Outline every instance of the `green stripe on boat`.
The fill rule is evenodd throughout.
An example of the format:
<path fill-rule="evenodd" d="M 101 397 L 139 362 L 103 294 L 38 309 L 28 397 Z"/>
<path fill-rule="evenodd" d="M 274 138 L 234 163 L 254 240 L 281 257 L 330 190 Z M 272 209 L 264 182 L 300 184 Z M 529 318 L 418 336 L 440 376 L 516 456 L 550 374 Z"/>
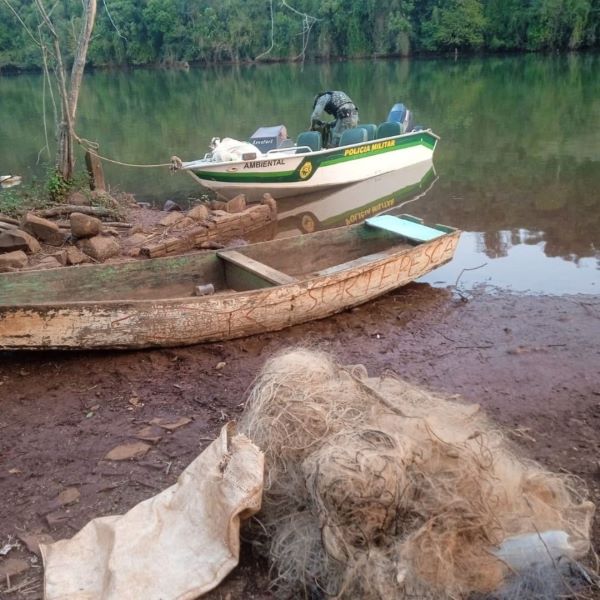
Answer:
<path fill-rule="evenodd" d="M 324 153 L 306 156 L 296 169 L 289 171 L 269 172 L 251 171 L 221 172 L 196 169 L 192 171 L 197 177 L 208 181 L 246 183 L 284 183 L 307 182 L 312 178 L 318 169 L 349 161 L 400 150 L 421 145 L 433 150 L 438 139 L 426 131 L 410 135 L 397 138 L 370 141 L 363 144 L 340 149 L 336 148 Z M 304 168 L 310 163 L 309 169 Z"/>

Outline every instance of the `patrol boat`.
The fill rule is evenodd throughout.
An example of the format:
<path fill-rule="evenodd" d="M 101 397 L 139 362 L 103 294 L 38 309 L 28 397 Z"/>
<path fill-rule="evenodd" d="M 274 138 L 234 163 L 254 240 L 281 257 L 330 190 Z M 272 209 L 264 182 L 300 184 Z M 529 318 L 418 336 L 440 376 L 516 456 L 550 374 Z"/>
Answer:
<path fill-rule="evenodd" d="M 294 196 L 358 182 L 383 174 L 411 167 L 423 162 L 431 162 L 439 137 L 429 129 L 413 126 L 411 112 L 401 103 L 392 106 L 386 121 L 378 125 L 372 124 L 362 125 L 344 132 L 337 147 L 327 148 L 328 135 L 332 124 L 326 124 L 321 131 L 300 132 L 295 141 L 288 138 L 285 126 L 260 127 L 247 142 L 226 138 L 213 138 L 210 151 L 200 160 L 185 162 L 177 157 L 172 157 L 172 169 L 185 171 L 200 184 L 227 198 L 244 192 L 250 200 L 258 199 L 267 192 L 278 198 Z"/>

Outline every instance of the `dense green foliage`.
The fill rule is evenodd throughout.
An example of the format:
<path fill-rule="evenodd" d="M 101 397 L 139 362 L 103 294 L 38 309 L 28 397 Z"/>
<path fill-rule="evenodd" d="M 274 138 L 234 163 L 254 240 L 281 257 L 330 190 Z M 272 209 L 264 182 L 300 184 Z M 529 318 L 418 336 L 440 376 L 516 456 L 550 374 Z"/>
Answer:
<path fill-rule="evenodd" d="M 301 56 L 305 42 L 307 58 L 321 58 L 390 55 L 406 55 L 419 52 L 537 50 L 565 50 L 598 47 L 600 43 L 600 8 L 598 0 L 390 0 L 386 2 L 373 0 L 261 0 L 101 0 L 93 41 L 88 57 L 91 64 L 101 66 L 111 65 L 194 62 L 208 63 L 252 60 L 264 53 L 263 59 L 288 60 Z M 37 33 L 38 17 L 35 3 L 30 0 L 0 0 L 0 67 L 32 68 L 40 66 L 40 53 L 31 36 L 20 24 L 8 5 L 12 6 L 35 37 Z M 53 17 L 68 44 L 73 46 L 81 8 L 81 0 L 58 0 L 53 11 Z M 316 18 L 306 40 L 306 27 L 300 11 Z M 273 46 L 271 50 L 271 5 L 273 9 Z"/>

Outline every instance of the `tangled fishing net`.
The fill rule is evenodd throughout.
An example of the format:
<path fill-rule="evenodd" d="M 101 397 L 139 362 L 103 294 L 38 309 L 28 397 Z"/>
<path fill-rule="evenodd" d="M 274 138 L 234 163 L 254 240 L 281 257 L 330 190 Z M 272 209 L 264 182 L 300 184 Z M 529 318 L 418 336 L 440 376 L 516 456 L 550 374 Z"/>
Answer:
<path fill-rule="evenodd" d="M 590 550 L 589 536 L 594 505 L 582 498 L 580 481 L 547 472 L 536 463 L 519 459 L 498 430 L 480 413 L 479 407 L 441 398 L 395 378 L 369 379 L 363 366 L 340 367 L 326 354 L 297 348 L 277 356 L 266 363 L 247 401 L 239 429 L 264 450 L 266 470 L 263 510 L 259 516 L 278 597 L 390 599 L 453 599 L 470 597 L 523 599 L 539 597 L 531 590 L 543 590 L 543 599 L 562 592 L 572 566 Z"/>

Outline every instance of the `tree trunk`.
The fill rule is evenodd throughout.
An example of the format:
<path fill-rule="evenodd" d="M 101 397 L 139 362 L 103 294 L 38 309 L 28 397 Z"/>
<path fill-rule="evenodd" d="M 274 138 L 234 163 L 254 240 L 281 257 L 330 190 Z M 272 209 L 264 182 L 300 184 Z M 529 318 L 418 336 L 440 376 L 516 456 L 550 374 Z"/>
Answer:
<path fill-rule="evenodd" d="M 77 50 L 74 59 L 71 75 L 69 98 L 70 118 L 72 123 L 74 123 L 76 114 L 78 99 L 84 70 L 88 48 L 94 25 L 97 7 L 97 0 L 87 0 L 83 17 L 84 23 L 80 32 Z"/>
<path fill-rule="evenodd" d="M 68 88 L 58 35 L 41 0 L 36 0 L 39 12 L 53 38 L 59 92 L 61 99 L 61 121 L 57 125 L 57 145 L 56 165 L 57 171 L 65 181 L 71 181 L 73 174 L 75 161 L 74 150 L 75 131 L 74 127 L 78 100 L 89 44 L 95 21 L 97 6 L 97 0 L 83 0 L 82 26 L 71 72 L 70 84 Z"/>

